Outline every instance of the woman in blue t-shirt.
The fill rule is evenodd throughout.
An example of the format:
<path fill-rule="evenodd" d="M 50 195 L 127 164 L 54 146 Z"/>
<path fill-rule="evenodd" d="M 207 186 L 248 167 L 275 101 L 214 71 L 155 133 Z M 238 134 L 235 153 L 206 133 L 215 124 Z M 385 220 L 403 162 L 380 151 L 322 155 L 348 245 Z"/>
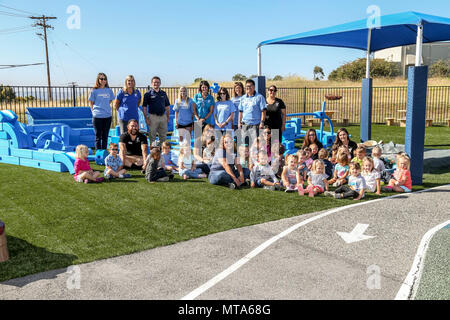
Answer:
<path fill-rule="evenodd" d="M 179 135 L 179 140 L 181 144 L 181 142 L 185 135 L 185 130 L 189 131 L 189 137 L 186 138 L 190 141 L 190 134 L 192 133 L 193 125 L 193 117 L 197 114 L 196 109 L 196 105 L 191 98 L 187 97 L 187 91 L 186 87 L 180 87 L 179 92 L 178 99 L 176 99 L 173 109 L 175 113 L 175 125 Z"/>
<path fill-rule="evenodd" d="M 193 100 L 197 107 L 196 108 L 197 114 L 195 118 L 198 123 L 202 125 L 203 130 L 206 124 L 214 124 L 212 115 L 214 110 L 215 101 L 213 96 L 209 94 L 210 86 L 207 81 L 204 80 L 200 82 L 199 91 L 194 97 Z"/>
<path fill-rule="evenodd" d="M 232 131 L 233 120 L 235 109 L 235 104 L 231 101 L 227 88 L 220 88 L 217 98 L 218 101 L 215 104 L 214 111 L 215 129 L 224 132 L 228 130 Z"/>
<path fill-rule="evenodd" d="M 235 82 L 234 85 L 233 89 L 234 93 L 234 98 L 233 96 L 232 101 L 234 104 L 236 109 L 235 110 L 233 124 L 233 130 L 237 130 L 238 128 L 239 114 L 239 105 L 244 92 L 244 87 L 242 83 L 243 82 Z"/>
<path fill-rule="evenodd" d="M 116 97 L 115 107 L 118 112 L 118 116 L 121 134 L 127 131 L 127 124 L 129 120 L 133 119 L 138 120 L 139 118 L 138 108 L 140 104 L 141 99 L 141 95 L 140 91 L 136 87 L 134 76 L 130 75 L 125 78 L 124 88 L 120 89 Z"/>
<path fill-rule="evenodd" d="M 97 76 L 96 83 L 91 92 L 90 91 L 89 102 L 93 118 L 93 125 L 95 133 L 95 149 L 107 149 L 107 141 L 112 120 L 111 103 L 114 99 L 114 93 L 109 87 L 107 77 L 104 73 L 99 73 Z"/>

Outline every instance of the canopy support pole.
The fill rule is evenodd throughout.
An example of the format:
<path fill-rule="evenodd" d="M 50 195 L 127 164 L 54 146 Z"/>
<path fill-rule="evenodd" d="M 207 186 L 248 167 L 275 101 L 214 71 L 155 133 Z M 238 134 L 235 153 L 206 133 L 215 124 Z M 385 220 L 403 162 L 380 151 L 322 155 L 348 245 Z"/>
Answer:
<path fill-rule="evenodd" d="M 260 45 L 257 49 L 257 72 L 258 76 L 262 76 L 261 65 L 261 48 Z"/>
<path fill-rule="evenodd" d="M 370 64 L 371 42 L 371 35 L 372 29 L 368 29 L 367 47 L 366 60 L 366 77 L 362 79 L 361 96 L 360 129 L 360 136 L 361 142 L 363 142 L 371 139 L 371 131 L 372 109 L 372 80 L 370 77 Z"/>
<path fill-rule="evenodd" d="M 422 57 L 423 39 L 423 25 L 419 23 L 417 33 L 416 47 L 415 66 L 421 66 Z"/>

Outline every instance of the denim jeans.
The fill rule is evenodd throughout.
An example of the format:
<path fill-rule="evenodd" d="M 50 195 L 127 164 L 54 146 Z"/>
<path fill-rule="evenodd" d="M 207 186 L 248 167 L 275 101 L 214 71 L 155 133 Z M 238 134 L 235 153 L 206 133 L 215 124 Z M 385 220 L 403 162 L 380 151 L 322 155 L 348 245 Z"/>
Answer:
<path fill-rule="evenodd" d="M 228 185 L 228 184 L 233 182 L 233 180 L 231 176 L 224 170 L 219 170 L 215 171 L 211 171 L 209 175 L 209 181 L 211 184 L 218 185 Z M 236 178 L 240 177 L 239 176 L 239 172 L 234 168 L 233 167 L 233 172 Z"/>

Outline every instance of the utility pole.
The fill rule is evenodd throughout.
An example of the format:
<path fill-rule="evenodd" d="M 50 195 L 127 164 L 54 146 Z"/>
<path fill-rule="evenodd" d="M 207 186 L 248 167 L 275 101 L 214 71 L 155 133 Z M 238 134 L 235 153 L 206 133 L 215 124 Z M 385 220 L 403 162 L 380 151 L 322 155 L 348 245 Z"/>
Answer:
<path fill-rule="evenodd" d="M 58 19 L 55 17 L 47 17 L 44 15 L 41 17 L 37 17 L 31 16 L 30 19 L 38 20 L 40 21 L 33 25 L 35 27 L 39 26 L 43 28 L 44 32 L 43 36 L 44 38 L 45 44 L 46 60 L 47 68 L 48 88 L 48 94 L 49 100 L 52 100 L 51 85 L 50 75 L 49 60 L 48 55 L 47 34 L 47 28 L 49 28 L 54 29 L 54 28 L 46 23 L 46 20 L 54 19 Z M 38 33 L 37 35 L 41 36 L 43 35 Z"/>

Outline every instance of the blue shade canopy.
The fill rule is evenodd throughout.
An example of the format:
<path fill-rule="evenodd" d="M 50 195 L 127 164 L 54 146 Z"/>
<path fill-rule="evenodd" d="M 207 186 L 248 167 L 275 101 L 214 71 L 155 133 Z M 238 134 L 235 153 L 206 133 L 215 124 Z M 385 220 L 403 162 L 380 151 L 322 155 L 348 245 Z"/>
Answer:
<path fill-rule="evenodd" d="M 442 17 L 429 15 L 415 12 L 406 12 L 382 16 L 381 15 L 379 28 L 372 29 L 371 36 L 370 52 L 376 51 L 387 48 L 413 44 L 416 44 L 417 34 L 417 25 L 423 24 L 423 43 L 442 41 L 450 40 L 450 19 Z M 278 38 L 261 42 L 258 47 L 266 45 L 281 44 L 326 46 L 352 48 L 367 51 L 368 33 L 367 19 L 356 21 L 335 26 Z"/>

